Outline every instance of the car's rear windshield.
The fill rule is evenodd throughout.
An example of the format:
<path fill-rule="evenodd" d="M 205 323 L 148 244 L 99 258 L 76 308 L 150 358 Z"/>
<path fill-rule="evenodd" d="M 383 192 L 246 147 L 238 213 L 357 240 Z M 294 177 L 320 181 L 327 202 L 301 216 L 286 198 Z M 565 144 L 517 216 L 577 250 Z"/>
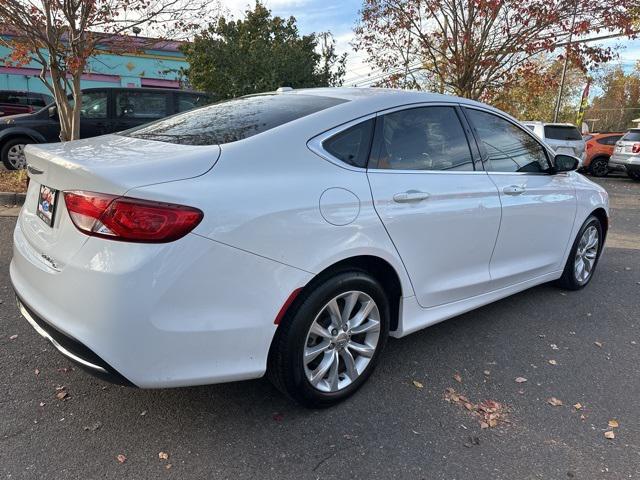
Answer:
<path fill-rule="evenodd" d="M 636 130 L 629 130 L 621 139 L 621 141 L 640 141 L 640 129 Z"/>
<path fill-rule="evenodd" d="M 564 140 L 577 141 L 582 139 L 581 135 L 577 128 L 573 126 L 568 126 L 546 125 L 544 128 L 545 134 L 545 138 L 557 140 Z"/>
<path fill-rule="evenodd" d="M 188 145 L 210 145 L 230 143 L 247 138 L 300 118 L 337 105 L 346 101 L 338 98 L 299 94 L 267 94 L 243 97 L 214 104 L 176 115 L 120 133 L 125 136 Z"/>

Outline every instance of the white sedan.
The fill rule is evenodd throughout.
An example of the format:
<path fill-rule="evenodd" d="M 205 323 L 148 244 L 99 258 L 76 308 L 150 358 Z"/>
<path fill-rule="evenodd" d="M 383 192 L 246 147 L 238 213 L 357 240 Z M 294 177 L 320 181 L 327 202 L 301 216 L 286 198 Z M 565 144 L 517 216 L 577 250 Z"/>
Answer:
<path fill-rule="evenodd" d="M 604 190 L 575 172 L 577 159 L 555 153 L 513 118 L 487 105 L 451 96 L 379 89 L 337 89 L 296 90 L 249 96 L 208 106 L 114 135 L 60 144 L 30 145 L 25 149 L 31 186 L 15 229 L 11 277 L 23 316 L 65 355 L 98 376 L 144 388 L 185 386 L 256 378 L 268 374 L 280 390 L 307 406 L 328 406 L 349 396 L 369 378 L 389 335 L 399 337 L 536 285 L 555 280 L 566 289 L 582 289 L 593 276 L 608 228 L 608 197 Z"/>

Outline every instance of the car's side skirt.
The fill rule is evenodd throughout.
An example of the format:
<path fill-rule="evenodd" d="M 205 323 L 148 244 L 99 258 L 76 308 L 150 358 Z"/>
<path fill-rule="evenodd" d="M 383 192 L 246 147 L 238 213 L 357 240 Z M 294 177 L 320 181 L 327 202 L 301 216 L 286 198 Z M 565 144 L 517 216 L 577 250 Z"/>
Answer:
<path fill-rule="evenodd" d="M 480 307 L 543 283 L 558 279 L 562 274 L 562 270 L 558 270 L 506 287 L 466 299 L 430 308 L 423 308 L 417 302 L 415 296 L 402 298 L 400 309 L 400 321 L 397 330 L 391 332 L 391 336 L 399 338 L 432 325 Z"/>

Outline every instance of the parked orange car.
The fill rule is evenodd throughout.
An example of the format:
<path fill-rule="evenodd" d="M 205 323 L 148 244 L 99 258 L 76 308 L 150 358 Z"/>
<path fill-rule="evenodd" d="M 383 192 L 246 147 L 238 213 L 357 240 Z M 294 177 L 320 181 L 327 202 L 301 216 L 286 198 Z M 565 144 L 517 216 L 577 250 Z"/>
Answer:
<path fill-rule="evenodd" d="M 625 134 L 623 133 L 595 133 L 584 136 L 586 143 L 586 157 L 583 163 L 584 170 L 594 176 L 599 177 L 603 177 L 607 175 L 609 171 L 608 163 L 610 157 L 613 153 L 616 142 Z"/>

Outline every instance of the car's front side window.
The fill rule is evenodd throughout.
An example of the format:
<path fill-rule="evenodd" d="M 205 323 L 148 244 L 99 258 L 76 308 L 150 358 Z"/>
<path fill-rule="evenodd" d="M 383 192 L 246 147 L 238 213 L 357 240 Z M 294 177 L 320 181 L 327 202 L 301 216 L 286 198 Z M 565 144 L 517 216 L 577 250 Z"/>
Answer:
<path fill-rule="evenodd" d="M 473 170 L 473 161 L 467 138 L 454 107 L 444 106 L 431 106 L 407 109 L 383 115 L 379 120 L 379 125 L 376 129 L 375 152 L 372 166 L 379 169 L 437 171 Z"/>
<path fill-rule="evenodd" d="M 545 149 L 530 135 L 520 128 L 506 120 L 489 112 L 473 109 L 466 109 L 467 115 L 473 126 L 483 151 L 483 158 L 486 170 L 497 172 L 512 172 L 541 173 L 549 171 L 550 165 Z"/>

